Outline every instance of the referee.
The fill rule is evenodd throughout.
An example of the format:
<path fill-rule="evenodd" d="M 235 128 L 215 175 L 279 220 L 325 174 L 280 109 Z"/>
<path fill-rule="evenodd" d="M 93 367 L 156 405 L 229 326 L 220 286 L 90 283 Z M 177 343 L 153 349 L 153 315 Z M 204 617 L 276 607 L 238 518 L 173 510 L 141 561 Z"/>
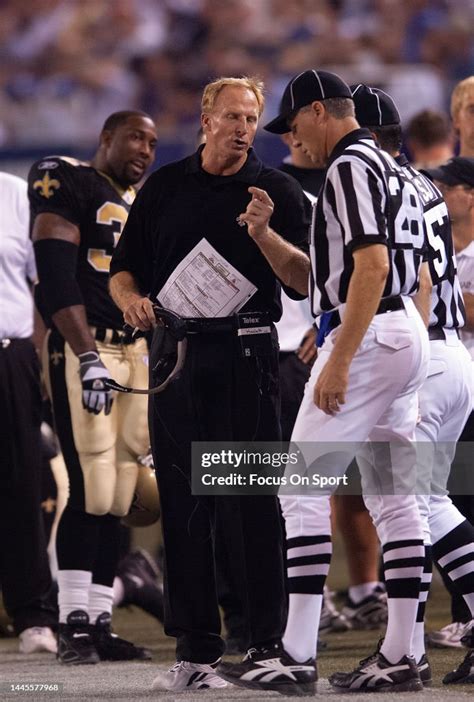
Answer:
<path fill-rule="evenodd" d="M 334 475 L 343 475 L 355 453 L 348 442 L 389 442 L 393 461 L 380 461 L 374 467 L 369 454 L 361 469 L 364 497 L 382 544 L 389 613 L 386 635 L 380 649 L 351 673 L 335 674 L 330 682 L 339 690 L 418 691 L 422 685 L 411 648 L 424 558 L 423 533 L 415 496 L 408 494 L 388 494 L 390 484 L 405 485 L 413 468 L 410 453 L 401 455 L 396 447 L 414 440 L 417 417 L 417 391 L 426 376 L 429 352 L 427 332 L 412 299 L 418 290 L 424 250 L 423 213 L 416 190 L 406 188 L 400 168 L 391 157 L 378 149 L 368 130 L 358 128 L 350 89 L 336 74 L 308 69 L 291 80 L 283 95 L 279 116 L 265 127 L 276 134 L 291 131 L 294 142 L 310 155 L 316 167 L 328 167 L 314 214 L 311 238 L 311 303 L 314 316 L 331 313 L 324 323 L 328 334 L 311 373 L 291 440 L 312 443 L 299 445 L 307 464 L 322 456 Z M 226 679 L 248 687 L 267 687 L 271 670 L 275 689 L 296 676 L 301 689 L 310 691 L 316 677 L 315 653 L 323 590 L 331 555 L 330 495 L 313 493 L 302 496 L 279 494 L 286 523 L 289 594 L 289 616 L 279 657 L 252 655 L 238 665 L 221 665 L 219 670 Z M 244 217 L 249 233 L 285 282 L 291 281 L 301 293 L 308 287 L 297 251 L 294 258 L 268 224 L 273 201 L 262 191 L 258 208 L 250 205 Z M 319 442 L 339 442 L 337 454 L 327 452 Z M 374 474 L 383 481 L 383 489 L 374 496 Z"/>

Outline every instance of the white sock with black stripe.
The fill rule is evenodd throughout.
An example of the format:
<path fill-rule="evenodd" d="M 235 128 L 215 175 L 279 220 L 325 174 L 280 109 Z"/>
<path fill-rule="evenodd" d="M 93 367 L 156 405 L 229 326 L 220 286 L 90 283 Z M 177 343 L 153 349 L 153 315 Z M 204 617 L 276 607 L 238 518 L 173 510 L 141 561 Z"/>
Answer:
<path fill-rule="evenodd" d="M 442 571 L 453 583 L 466 602 L 471 612 L 471 616 L 474 617 L 474 527 L 466 520 L 433 544 L 433 557 Z"/>
<path fill-rule="evenodd" d="M 417 614 L 421 580 L 424 565 L 425 551 L 422 538 L 389 542 L 383 545 L 383 556 L 385 581 L 387 592 L 388 618 L 387 629 L 381 651 L 388 661 L 395 664 L 405 655 L 413 655 L 413 638 Z"/>
<path fill-rule="evenodd" d="M 425 560 L 421 583 L 416 623 L 413 640 L 413 646 L 415 659 L 418 663 L 425 653 L 424 630 L 424 618 L 426 605 L 432 578 L 432 566 L 431 545 L 425 544 Z"/>
<path fill-rule="evenodd" d="M 289 596 L 289 610 L 287 624 L 283 640 L 283 645 L 285 649 L 296 661 L 303 662 L 316 656 L 317 640 L 322 603 L 324 586 L 328 574 L 332 551 L 331 535 L 314 535 L 287 539 L 287 565 Z"/>

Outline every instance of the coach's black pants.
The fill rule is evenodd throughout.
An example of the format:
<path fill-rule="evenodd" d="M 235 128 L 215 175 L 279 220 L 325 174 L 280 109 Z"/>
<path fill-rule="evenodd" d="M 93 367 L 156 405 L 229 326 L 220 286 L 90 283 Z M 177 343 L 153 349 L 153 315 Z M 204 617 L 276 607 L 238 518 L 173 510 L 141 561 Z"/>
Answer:
<path fill-rule="evenodd" d="M 236 583 L 240 580 L 232 567 L 234 559 L 221 546 L 221 541 L 218 536 L 216 547 L 216 557 L 219 603 L 223 611 L 224 620 L 230 638 L 238 642 L 241 647 L 248 641 L 248 629 Z M 279 370 L 281 405 L 280 421 L 281 425 L 281 437 L 283 442 L 289 442 L 303 396 L 305 385 L 309 377 L 311 368 L 300 360 L 295 352 L 279 352 Z M 283 517 L 281 517 L 283 529 L 284 525 Z"/>
<path fill-rule="evenodd" d="M 179 379 L 171 383 L 164 392 L 150 399 L 150 429 L 153 452 L 160 493 L 165 554 L 165 633 L 177 637 L 177 659 L 204 663 L 215 661 L 224 652 L 224 644 L 220 636 L 220 621 L 216 590 L 213 541 L 216 513 L 229 558 L 233 563 L 250 628 L 251 645 L 260 645 L 278 641 L 283 633 L 285 604 L 281 530 L 277 498 L 269 496 L 220 497 L 194 497 L 191 493 L 191 442 L 199 441 L 279 440 L 278 362 L 275 336 L 273 355 L 257 360 L 241 358 L 236 337 L 232 333 L 190 335 L 186 363 Z M 150 356 L 150 368 L 154 367 L 161 354 L 165 333 L 160 328 L 155 334 Z M 151 370 L 151 383 L 157 383 Z"/>
<path fill-rule="evenodd" d="M 0 579 L 6 611 L 13 620 L 16 634 L 32 626 L 55 626 L 56 613 L 47 600 L 51 584 L 51 580 L 40 508 L 41 474 L 42 467 L 40 430 L 42 402 L 39 381 L 39 362 L 32 343 L 27 338 L 0 344 L 0 406 L 3 419 L 0 431 Z"/>
<path fill-rule="evenodd" d="M 310 375 L 311 367 L 299 359 L 295 352 L 280 352 L 279 357 L 279 364 L 281 395 L 281 417 L 282 441 L 290 441 L 293 429 L 304 394 L 304 389 Z"/>

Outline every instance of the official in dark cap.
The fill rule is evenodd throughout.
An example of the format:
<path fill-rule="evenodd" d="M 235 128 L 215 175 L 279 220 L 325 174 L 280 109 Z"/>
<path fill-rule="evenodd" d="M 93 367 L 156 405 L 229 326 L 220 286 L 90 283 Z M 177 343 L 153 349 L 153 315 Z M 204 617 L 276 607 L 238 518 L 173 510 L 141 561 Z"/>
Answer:
<path fill-rule="evenodd" d="M 335 74 L 325 71 L 318 71 L 314 70 L 307 70 L 293 78 L 287 86 L 281 99 L 279 115 L 263 127 L 265 130 L 276 134 L 281 134 L 291 131 L 288 125 L 289 119 L 302 108 L 317 100 L 322 101 L 332 98 L 345 98 L 352 99 L 350 88 L 341 78 Z"/>
<path fill-rule="evenodd" d="M 294 144 L 308 154 L 316 167 L 327 169 L 313 217 L 311 233 L 310 299 L 312 312 L 320 324 L 319 342 L 324 344 L 313 367 L 291 438 L 297 443 L 309 472 L 323 463 L 342 478 L 354 455 L 349 442 L 390 441 L 403 445 L 414 436 L 417 419 L 417 391 L 427 373 L 428 341 L 425 328 L 411 298 L 418 285 L 423 252 L 423 237 L 408 239 L 401 225 L 407 220 L 422 232 L 422 209 L 407 208 L 405 193 L 393 195 L 387 184 L 387 172 L 397 178 L 399 170 L 389 155 L 377 148 L 369 130 L 358 127 L 350 88 L 337 74 L 309 69 L 292 78 L 284 91 L 278 116 L 264 128 L 276 134 L 291 132 Z M 282 649 L 250 653 L 240 665 L 221 664 L 217 671 L 227 680 L 245 687 L 314 693 L 317 674 L 315 657 L 324 585 L 331 559 L 330 493 L 310 490 L 301 498 L 281 490 L 279 496 L 286 523 L 289 611 Z M 383 644 L 374 656 L 350 673 L 337 677 L 332 686 L 348 691 L 415 691 L 423 689 L 414 659 L 409 655 L 416 616 L 424 552 L 422 527 L 414 495 L 372 494 L 364 489 L 364 499 L 374 521 L 382 544 L 387 586 L 389 619 Z M 273 204 L 267 193 L 259 190 L 259 204 L 252 202 L 239 219 L 247 224 L 248 232 L 285 284 L 289 279 L 298 292 L 307 292 L 304 262 L 268 227 Z M 397 481 L 409 478 L 413 464 L 395 460 Z M 321 442 L 347 442 L 347 448 L 335 455 Z M 413 558 L 413 568 L 395 570 L 399 559 Z M 372 465 L 361 468 L 363 486 L 372 478 Z M 374 470 L 382 468 L 393 479 L 392 466 L 376 464 Z M 394 248 L 396 238 L 403 239 L 403 247 Z M 393 339 L 410 338 L 403 346 Z"/>
<path fill-rule="evenodd" d="M 351 85 L 351 91 L 355 106 L 356 112 L 356 117 L 362 127 L 397 125 L 400 124 L 400 116 L 394 101 L 389 94 L 380 89 L 373 88 L 363 84 Z"/>
<path fill-rule="evenodd" d="M 356 114 L 356 118 L 361 126 L 369 129 L 383 149 L 392 155 L 400 151 L 402 144 L 402 134 L 401 119 L 396 105 L 391 96 L 382 90 L 362 84 L 351 85 Z M 383 145 L 379 142 L 383 138 Z"/>
<path fill-rule="evenodd" d="M 464 186 L 468 188 L 474 188 L 474 158 L 457 156 L 451 159 L 437 168 L 429 169 L 426 171 L 432 179 L 448 186 Z"/>

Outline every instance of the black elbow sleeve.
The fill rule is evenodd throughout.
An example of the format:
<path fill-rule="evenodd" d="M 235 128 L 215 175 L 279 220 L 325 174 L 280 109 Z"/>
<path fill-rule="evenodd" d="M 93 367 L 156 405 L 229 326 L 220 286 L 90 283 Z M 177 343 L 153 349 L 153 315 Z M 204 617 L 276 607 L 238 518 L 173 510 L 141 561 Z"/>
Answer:
<path fill-rule="evenodd" d="M 49 315 L 52 315 L 61 309 L 71 306 L 83 304 L 83 298 L 76 277 L 76 271 L 78 252 L 78 246 L 70 242 L 59 239 L 43 239 L 34 243 L 34 248 L 41 294 L 44 304 Z"/>

